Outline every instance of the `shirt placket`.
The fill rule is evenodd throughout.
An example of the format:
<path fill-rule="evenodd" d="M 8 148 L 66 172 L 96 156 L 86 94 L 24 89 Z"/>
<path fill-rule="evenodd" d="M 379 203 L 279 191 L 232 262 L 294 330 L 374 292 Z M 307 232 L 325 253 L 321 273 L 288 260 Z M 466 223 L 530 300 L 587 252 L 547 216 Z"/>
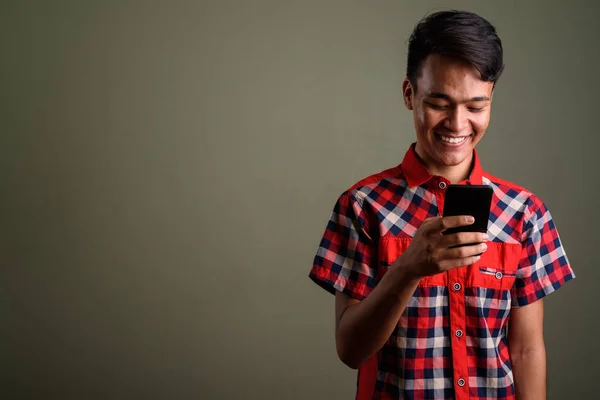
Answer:
<path fill-rule="evenodd" d="M 448 293 L 450 317 L 450 330 L 452 354 L 454 391 L 456 400 L 469 400 L 468 364 L 467 366 L 466 329 L 466 325 L 464 284 L 466 280 L 466 268 L 460 267 L 447 271 L 448 283 L 447 291 Z M 445 191 L 450 182 L 442 178 L 438 178 L 435 183 L 435 191 L 439 214 L 442 215 Z"/>

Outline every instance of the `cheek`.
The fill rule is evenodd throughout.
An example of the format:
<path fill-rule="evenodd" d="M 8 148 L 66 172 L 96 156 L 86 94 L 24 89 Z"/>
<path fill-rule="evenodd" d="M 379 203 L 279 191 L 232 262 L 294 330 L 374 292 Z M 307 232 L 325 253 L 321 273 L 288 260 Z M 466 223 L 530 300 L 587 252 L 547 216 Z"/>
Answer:
<path fill-rule="evenodd" d="M 486 114 L 473 119 L 472 124 L 476 133 L 479 134 L 483 134 L 487 128 L 489 124 L 490 118 L 489 114 Z"/>
<path fill-rule="evenodd" d="M 436 112 L 435 110 L 423 110 L 420 116 L 421 126 L 423 130 L 428 131 L 434 129 L 438 125 L 444 121 L 444 117 L 443 113 Z"/>

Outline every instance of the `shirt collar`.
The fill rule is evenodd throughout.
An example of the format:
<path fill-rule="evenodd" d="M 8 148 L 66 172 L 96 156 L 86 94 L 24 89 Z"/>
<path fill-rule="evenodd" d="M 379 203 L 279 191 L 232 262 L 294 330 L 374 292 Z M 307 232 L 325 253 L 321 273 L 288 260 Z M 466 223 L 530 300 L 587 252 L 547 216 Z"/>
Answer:
<path fill-rule="evenodd" d="M 434 178 L 417 155 L 415 148 L 416 143 L 413 143 L 407 152 L 401 164 L 401 169 L 410 187 L 418 186 L 423 184 Z M 473 167 L 469 177 L 458 184 L 462 184 L 481 185 L 483 173 L 479 158 L 475 149 L 473 149 Z"/>

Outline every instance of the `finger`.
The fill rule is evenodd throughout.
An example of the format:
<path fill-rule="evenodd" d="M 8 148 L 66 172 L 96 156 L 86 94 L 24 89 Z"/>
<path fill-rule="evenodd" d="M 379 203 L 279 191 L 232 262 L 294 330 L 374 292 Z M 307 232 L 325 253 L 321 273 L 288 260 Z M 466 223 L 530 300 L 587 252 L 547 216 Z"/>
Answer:
<path fill-rule="evenodd" d="M 424 219 L 421 225 L 422 226 L 426 227 L 429 225 L 435 224 L 444 217 L 438 216 L 434 217 L 431 217 Z"/>
<path fill-rule="evenodd" d="M 474 232 L 461 232 L 453 234 L 446 235 L 441 238 L 438 245 L 442 248 L 449 248 L 455 246 L 467 244 L 481 243 L 485 242 L 489 240 L 488 236 L 484 233 Z"/>
<path fill-rule="evenodd" d="M 462 226 L 466 226 L 470 225 L 474 223 L 474 219 L 472 216 L 463 215 L 459 216 L 455 216 L 445 217 L 439 219 L 432 224 L 430 232 L 440 233 L 448 229 Z"/>
<path fill-rule="evenodd" d="M 469 256 L 471 257 L 460 258 L 442 261 L 439 265 L 440 269 L 445 271 L 465 266 L 471 265 L 475 263 L 481 259 L 481 256 Z"/>
<path fill-rule="evenodd" d="M 424 219 L 418 229 L 419 231 L 424 233 L 426 234 L 430 232 L 437 225 L 442 218 L 441 216 L 436 216 L 438 217 L 431 217 Z"/>
<path fill-rule="evenodd" d="M 480 243 L 478 244 L 445 249 L 439 252 L 439 260 L 451 260 L 467 258 L 479 255 L 487 250 L 487 243 Z"/>

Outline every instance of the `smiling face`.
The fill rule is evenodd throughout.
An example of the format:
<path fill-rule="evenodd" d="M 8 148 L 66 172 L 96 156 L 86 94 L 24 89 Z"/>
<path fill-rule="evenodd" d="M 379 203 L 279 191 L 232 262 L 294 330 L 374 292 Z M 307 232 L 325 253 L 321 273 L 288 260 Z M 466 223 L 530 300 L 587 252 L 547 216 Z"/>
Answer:
<path fill-rule="evenodd" d="M 420 75 L 417 79 L 416 90 L 408 80 L 404 81 L 403 88 L 405 104 L 413 113 L 417 137 L 416 152 L 423 161 L 431 174 L 444 176 L 454 183 L 467 178 L 470 171 L 474 147 L 483 136 L 489 124 L 493 83 L 481 80 L 480 74 L 474 66 L 459 59 L 449 58 L 433 53 L 423 62 Z"/>

